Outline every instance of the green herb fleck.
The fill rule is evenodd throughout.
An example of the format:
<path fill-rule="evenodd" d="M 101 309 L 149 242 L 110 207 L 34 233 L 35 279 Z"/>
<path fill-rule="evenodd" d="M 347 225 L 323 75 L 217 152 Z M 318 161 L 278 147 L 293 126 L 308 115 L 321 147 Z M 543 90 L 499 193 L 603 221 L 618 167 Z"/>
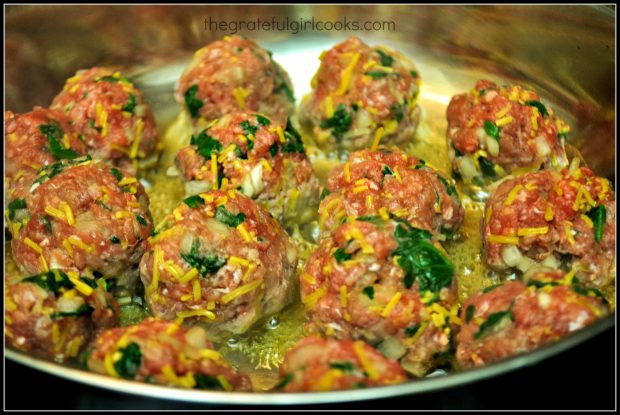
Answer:
<path fill-rule="evenodd" d="M 117 181 L 121 181 L 123 177 L 123 175 L 118 169 L 113 167 L 110 170 L 112 174 L 116 179 Z"/>
<path fill-rule="evenodd" d="M 50 271 L 25 278 L 21 282 L 28 282 L 33 283 L 46 290 L 51 292 L 56 293 L 62 288 L 73 288 L 74 285 L 69 279 L 65 273 L 59 270 L 50 270 Z"/>
<path fill-rule="evenodd" d="M 258 114 L 256 115 L 257 121 L 257 122 L 263 126 L 267 126 L 271 124 L 271 121 L 266 117 L 262 115 Z"/>
<path fill-rule="evenodd" d="M 500 284 L 496 284 L 486 287 L 482 290 L 483 293 L 487 293 L 493 290 L 502 286 L 501 282 Z"/>
<path fill-rule="evenodd" d="M 52 233 L 52 224 L 50 220 L 47 216 L 39 216 L 39 221 L 44 227 L 47 233 Z"/>
<path fill-rule="evenodd" d="M 604 205 L 600 205 L 596 207 L 589 210 L 586 214 L 592 221 L 594 225 L 594 229 L 595 239 L 597 243 L 601 242 L 603 236 L 606 219 L 606 209 Z"/>
<path fill-rule="evenodd" d="M 485 121 L 484 124 L 484 129 L 487 135 L 488 135 L 493 138 L 497 141 L 499 142 L 500 138 L 500 128 L 490 121 Z"/>
<path fill-rule="evenodd" d="M 287 373 L 278 383 L 275 387 L 277 389 L 282 389 L 292 381 L 294 377 L 292 373 Z"/>
<path fill-rule="evenodd" d="M 142 216 L 138 214 L 135 214 L 135 216 L 138 222 L 143 226 L 147 226 L 148 223 L 147 223 L 146 219 Z"/>
<path fill-rule="evenodd" d="M 191 208 L 195 208 L 199 206 L 200 205 L 204 205 L 205 203 L 204 199 L 198 195 L 194 195 L 187 198 L 183 200 L 184 203 Z"/>
<path fill-rule="evenodd" d="M 342 248 L 338 248 L 333 254 L 334 258 L 336 259 L 338 263 L 342 263 L 343 261 L 351 259 L 353 255 L 348 253 Z"/>
<path fill-rule="evenodd" d="M 27 209 L 27 205 L 24 198 L 19 198 L 12 201 L 8 204 L 9 218 L 12 221 L 15 217 L 15 212 L 18 210 Z"/>
<path fill-rule="evenodd" d="M 378 216 L 374 215 L 364 215 L 366 216 L 357 217 L 356 220 L 361 221 L 373 223 L 373 224 L 378 225 L 384 222 L 382 218 Z"/>
<path fill-rule="evenodd" d="M 129 94 L 129 101 L 120 109 L 123 111 L 130 112 L 128 113 L 134 114 L 134 112 L 136 105 L 136 99 L 134 94 Z"/>
<path fill-rule="evenodd" d="M 250 120 L 244 120 L 239 124 L 242 128 L 243 130 L 246 135 L 255 135 L 257 132 L 259 127 L 257 126 L 252 126 L 249 121 Z"/>
<path fill-rule="evenodd" d="M 221 222 L 229 226 L 229 227 L 236 228 L 240 224 L 244 222 L 245 218 L 245 214 L 242 213 L 234 214 L 228 211 L 225 206 L 217 206 L 215 218 Z"/>
<path fill-rule="evenodd" d="M 545 106 L 540 102 L 535 100 L 525 101 L 525 105 L 530 106 L 536 107 L 540 113 L 543 117 L 547 117 L 549 115 L 547 110 Z"/>
<path fill-rule="evenodd" d="M 325 120 L 321 121 L 320 128 L 325 129 L 331 129 L 331 134 L 337 138 L 341 138 L 344 133 L 348 131 L 352 123 L 352 118 L 351 113 L 346 112 L 346 107 L 344 103 L 339 104 L 331 117 Z"/>
<path fill-rule="evenodd" d="M 53 122 L 53 123 L 41 125 L 39 127 L 40 132 L 47 137 L 51 155 L 57 160 L 66 159 L 73 159 L 79 156 L 77 152 L 70 148 L 64 148 L 61 143 L 64 133 L 57 122 Z"/>
<path fill-rule="evenodd" d="M 328 188 L 323 188 L 320 195 L 320 201 L 322 201 L 324 199 L 331 193 Z"/>
<path fill-rule="evenodd" d="M 362 293 L 366 295 L 370 300 L 374 299 L 374 287 L 372 286 L 366 286 L 362 291 Z"/>
<path fill-rule="evenodd" d="M 200 255 L 200 242 L 198 239 L 194 239 L 189 253 L 181 253 L 181 257 L 190 265 L 198 270 L 200 274 L 204 277 L 210 274 L 217 272 L 220 268 L 226 264 L 226 257 L 220 257 L 213 253 L 208 253 L 205 255 Z"/>
<path fill-rule="evenodd" d="M 494 170 L 494 165 L 491 161 L 486 158 L 482 156 L 478 158 L 480 168 L 484 176 L 491 177 L 495 177 L 496 175 L 495 168 Z"/>
<path fill-rule="evenodd" d="M 475 312 L 475 308 L 473 305 L 469 305 L 466 310 L 465 317 L 465 322 L 468 323 L 470 322 L 473 317 Z"/>
<path fill-rule="evenodd" d="M 197 146 L 198 154 L 209 160 L 213 151 L 222 151 L 222 144 L 218 140 L 213 138 L 207 133 L 208 129 L 204 129 L 196 136 L 192 135 L 190 140 L 190 144 Z"/>
<path fill-rule="evenodd" d="M 448 195 L 452 196 L 457 194 L 455 186 L 449 183 L 448 180 L 439 174 L 436 174 L 437 177 L 442 183 L 446 189 Z"/>
<path fill-rule="evenodd" d="M 333 362 L 329 364 L 332 369 L 336 369 L 341 371 L 344 372 L 353 372 L 355 367 L 354 366 L 352 362 L 345 361 L 343 362 Z"/>
<path fill-rule="evenodd" d="M 273 143 L 269 148 L 269 152 L 272 157 L 274 157 L 277 155 L 279 148 L 278 143 Z"/>
<path fill-rule="evenodd" d="M 101 200 L 97 200 L 96 203 L 103 208 L 109 211 L 112 211 L 113 209 L 107 205 Z"/>
<path fill-rule="evenodd" d="M 394 61 L 394 58 L 380 49 L 376 49 L 375 51 L 379 54 L 380 58 L 381 66 L 390 67 L 391 67 Z"/>
<path fill-rule="evenodd" d="M 290 153 L 297 152 L 303 154 L 305 153 L 303 142 L 300 134 L 293 126 L 289 118 L 287 118 L 286 126 L 284 132 L 285 142 L 282 149 L 286 153 Z"/>
<path fill-rule="evenodd" d="M 219 380 L 215 377 L 207 375 L 200 373 L 194 374 L 194 379 L 196 382 L 195 388 L 200 389 L 209 390 L 218 389 L 222 389 L 222 386 Z"/>
<path fill-rule="evenodd" d="M 50 314 L 50 319 L 54 319 L 66 317 L 77 317 L 85 315 L 91 315 L 95 308 L 87 304 L 82 304 L 79 308 L 72 312 L 57 312 Z"/>
<path fill-rule="evenodd" d="M 387 175 L 394 175 L 394 174 L 390 167 L 386 165 L 383 165 L 382 170 L 381 169 L 382 174 Z"/>
<path fill-rule="evenodd" d="M 478 330 L 474 335 L 474 339 L 477 340 L 481 338 L 484 334 L 506 318 L 508 318 L 512 321 L 514 321 L 514 315 L 512 312 L 511 307 L 507 310 L 498 312 L 490 314 L 484 322 L 480 326 Z"/>
<path fill-rule="evenodd" d="M 380 79 L 388 76 L 389 75 L 385 72 L 379 71 L 366 71 L 368 72 L 364 72 L 364 75 L 371 77 L 373 79 Z"/>
<path fill-rule="evenodd" d="M 419 323 L 418 325 L 410 326 L 405 329 L 405 335 L 408 337 L 413 337 L 418 331 L 420 327 Z"/>
<path fill-rule="evenodd" d="M 121 241 L 120 240 L 117 236 L 112 236 L 110 239 L 110 241 L 114 244 L 120 244 Z"/>
<path fill-rule="evenodd" d="M 127 379 L 134 379 L 136 374 L 137 374 L 142 362 L 142 354 L 139 346 L 135 342 L 131 342 L 127 347 L 118 349 L 121 354 L 120 359 L 114 363 L 114 368 L 120 377 Z"/>
<path fill-rule="evenodd" d="M 194 85 L 187 89 L 184 95 L 185 102 L 188 109 L 193 119 L 198 116 L 200 108 L 204 105 L 203 101 L 197 98 L 198 89 L 198 85 Z"/>

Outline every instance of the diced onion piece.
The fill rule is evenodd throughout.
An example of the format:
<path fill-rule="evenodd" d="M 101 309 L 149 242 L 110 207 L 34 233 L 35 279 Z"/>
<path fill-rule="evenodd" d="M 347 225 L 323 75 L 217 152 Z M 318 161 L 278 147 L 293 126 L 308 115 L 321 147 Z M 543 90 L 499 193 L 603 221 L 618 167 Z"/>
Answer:
<path fill-rule="evenodd" d="M 543 136 L 538 136 L 535 140 L 537 155 L 541 158 L 543 158 L 547 156 L 551 153 L 551 149 L 545 137 Z"/>

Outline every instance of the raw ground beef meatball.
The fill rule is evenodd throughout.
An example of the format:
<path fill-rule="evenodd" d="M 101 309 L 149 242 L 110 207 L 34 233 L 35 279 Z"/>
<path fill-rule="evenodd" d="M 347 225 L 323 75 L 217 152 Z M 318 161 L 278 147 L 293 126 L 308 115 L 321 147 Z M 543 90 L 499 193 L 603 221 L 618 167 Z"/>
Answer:
<path fill-rule="evenodd" d="M 557 271 L 537 270 L 526 276 L 526 282 L 516 281 L 507 282 L 499 286 L 492 286 L 468 299 L 463 305 L 461 312 L 462 327 L 457 337 L 457 348 L 456 357 L 459 365 L 464 368 L 482 366 L 521 353 L 527 352 L 559 339 L 590 324 L 609 313 L 609 308 L 605 305 L 605 301 L 598 290 L 585 288 L 573 272 L 566 274 Z"/>
<path fill-rule="evenodd" d="M 416 68 L 404 55 L 384 47 L 370 47 L 356 37 L 351 37 L 322 54 L 320 58 L 321 66 L 311 82 L 312 90 L 310 94 L 303 98 L 300 110 L 301 121 L 313 131 L 315 144 L 322 149 L 328 151 L 338 150 L 353 151 L 370 147 L 374 141 L 380 141 L 385 144 L 405 144 L 412 140 L 418 124 L 421 112 L 417 101 L 421 79 Z"/>
<path fill-rule="evenodd" d="M 9 205 L 7 216 L 13 236 L 11 243 L 14 259 L 26 276 L 54 269 L 90 274 L 99 273 L 108 278 L 117 278 L 119 285 L 131 288 L 137 283 L 139 261 L 146 248 L 146 243 L 152 228 L 148 196 L 136 178 L 126 175 L 115 168 L 87 157 L 68 161 L 61 161 L 42 169 L 29 187 L 24 187 L 25 193 L 16 193 Z"/>
<path fill-rule="evenodd" d="M 186 328 L 172 322 L 149 318 L 137 324 L 126 327 L 110 329 L 102 333 L 91 345 L 87 353 L 87 365 L 89 370 L 111 376 L 157 384 L 192 389 L 235 391 L 251 391 L 251 384 L 248 377 L 235 371 L 213 347 L 204 330 L 200 327 Z"/>
<path fill-rule="evenodd" d="M 319 209 L 319 224 L 321 229 L 328 232 L 334 229 L 346 219 L 371 215 L 381 215 L 385 220 L 391 215 L 406 220 L 416 227 L 428 230 L 434 233 L 452 235 L 463 221 L 464 211 L 454 186 L 431 167 L 425 165 L 424 161 L 408 155 L 396 148 L 380 147 L 377 151 L 363 150 L 352 153 L 346 163 L 333 169 L 330 173 Z"/>
<path fill-rule="evenodd" d="M 538 263 L 558 269 L 573 269 L 583 276 L 585 284 L 600 288 L 613 283 L 615 279 L 615 195 L 611 184 L 607 179 L 595 176 L 592 171 L 584 167 L 579 168 L 576 158 L 571 166 L 560 171 L 542 171 L 523 174 L 517 178 L 504 180 L 492 193 L 486 204 L 483 221 L 481 225 L 487 264 L 496 269 L 517 268 L 524 272 Z"/>
<path fill-rule="evenodd" d="M 51 108 L 61 111 L 71 120 L 70 124 L 79 137 L 85 141 L 88 153 L 97 158 L 109 161 L 135 174 L 138 168 L 153 161 L 159 137 L 152 112 L 141 91 L 137 89 L 133 83 L 119 72 L 109 68 L 94 67 L 90 69 L 78 71 L 74 77 L 68 79 L 63 89 L 53 100 Z"/>
<path fill-rule="evenodd" d="M 302 296 L 309 320 L 307 330 L 310 334 L 316 331 L 340 339 L 361 339 L 379 347 L 389 358 L 400 359 L 404 369 L 416 376 L 424 376 L 437 362 L 439 357 L 449 350 L 452 325 L 458 321 L 456 299 L 456 280 L 453 266 L 440 245 L 432 240 L 430 232 L 412 227 L 406 221 L 394 220 L 383 221 L 378 215 L 350 222 L 338 227 L 330 237 L 324 238 L 309 259 L 300 277 Z"/>
<path fill-rule="evenodd" d="M 398 362 L 387 358 L 375 349 L 361 341 L 326 339 L 316 336 L 312 336 L 303 339 L 285 355 L 284 363 L 280 367 L 280 381 L 276 387 L 279 391 L 290 392 L 301 392 L 355 389 L 384 385 L 398 384 L 406 381 L 407 377 Z"/>
<path fill-rule="evenodd" d="M 516 175 L 522 172 L 552 167 L 563 167 L 568 165 L 564 144 L 569 128 L 565 122 L 554 115 L 550 107 L 544 105 L 537 93 L 518 86 L 498 86 L 492 82 L 481 79 L 471 91 L 453 97 L 447 109 L 448 128 L 447 132 L 448 152 L 454 173 L 466 182 L 481 186 L 512 173 Z"/>
<path fill-rule="evenodd" d="M 294 112 L 294 99 L 292 85 L 286 71 L 272 59 L 271 52 L 261 48 L 255 41 L 239 36 L 226 36 L 222 39 L 209 44 L 197 51 L 179 80 L 175 95 L 177 102 L 183 105 L 195 121 L 210 121 L 221 117 L 226 114 L 240 111 L 259 112 L 282 123 Z"/>
<path fill-rule="evenodd" d="M 245 331 L 262 317 L 275 313 L 291 302 L 296 291 L 295 269 L 297 262 L 297 252 L 293 243 L 275 220 L 262 208 L 246 196 L 234 191 L 215 190 L 188 198 L 159 224 L 155 236 L 150 239 L 149 249 L 142 259 L 140 266 L 141 277 L 145 287 L 147 301 L 153 315 L 172 320 L 180 317 L 195 324 L 203 324 L 212 333 L 227 331 L 237 334 Z"/>
<path fill-rule="evenodd" d="M 315 215 L 318 202 L 319 184 L 307 157 L 299 134 L 290 123 L 280 124 L 260 114 L 237 113 L 224 116 L 191 138 L 190 145 L 182 149 L 176 156 L 176 165 L 182 176 L 186 181 L 186 195 L 193 195 L 209 189 L 237 189 L 260 204 L 282 223 L 302 223 Z"/>
<path fill-rule="evenodd" d="M 50 358 L 60 362 L 77 357 L 79 353 L 98 330 L 112 327 L 118 324 L 119 312 L 119 305 L 107 291 L 107 283 L 104 279 L 95 280 L 72 271 L 66 274 L 59 269 L 25 278 L 18 283 L 9 285 L 5 283 L 5 342 L 20 350 Z"/>
<path fill-rule="evenodd" d="M 31 181 L 39 169 L 64 159 L 72 159 L 86 154 L 86 147 L 77 134 L 70 125 L 68 119 L 59 111 L 36 107 L 30 112 L 22 114 L 17 114 L 10 111 L 5 111 L 5 178 L 8 182 L 9 199 L 17 186 L 29 186 Z"/>

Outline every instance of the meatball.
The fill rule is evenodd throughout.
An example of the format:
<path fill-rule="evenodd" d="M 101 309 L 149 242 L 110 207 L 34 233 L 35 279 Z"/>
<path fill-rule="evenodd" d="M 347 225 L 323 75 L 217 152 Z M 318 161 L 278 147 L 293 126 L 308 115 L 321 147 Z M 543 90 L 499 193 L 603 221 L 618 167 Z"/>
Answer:
<path fill-rule="evenodd" d="M 375 349 L 361 341 L 357 341 L 326 339 L 316 336 L 312 336 L 303 339 L 291 350 L 286 355 L 283 364 L 280 368 L 280 381 L 276 388 L 286 392 L 326 391 L 362 388 L 370 386 L 390 385 L 404 382 L 407 378 L 406 374 L 397 362 L 387 358 Z"/>
<path fill-rule="evenodd" d="M 10 111 L 5 111 L 5 176 L 9 181 L 9 189 L 24 185 L 28 186 L 40 168 L 50 165 L 59 160 L 66 159 L 72 159 L 86 154 L 86 146 L 78 137 L 78 135 L 69 124 L 69 120 L 59 111 L 39 107 L 35 107 L 31 112 L 23 114 L 17 114 Z M 13 192 L 9 190 L 9 197 Z"/>
<path fill-rule="evenodd" d="M 525 272 L 537 262 L 553 268 L 574 269 L 584 278 L 584 283 L 596 287 L 603 287 L 615 281 L 615 194 L 608 180 L 594 175 L 592 171 L 584 167 L 579 168 L 575 162 L 570 168 L 559 171 L 543 171 L 528 173 L 516 178 L 503 181 L 491 195 L 486 204 L 484 218 L 481 225 L 487 264 L 499 270 L 515 267 Z"/>
<path fill-rule="evenodd" d="M 225 36 L 222 40 L 216 41 L 198 50 L 179 80 L 175 95 L 178 102 L 184 106 L 194 120 L 202 120 L 210 121 L 226 114 L 241 111 L 260 112 L 280 122 L 284 122 L 294 111 L 294 99 L 292 85 L 286 71 L 272 59 L 271 52 L 262 48 L 253 40 L 238 36 Z"/>
<path fill-rule="evenodd" d="M 563 143 L 570 128 L 566 123 L 554 115 L 552 110 L 544 105 L 537 93 L 518 86 L 498 86 L 492 82 L 481 79 L 470 92 L 454 96 L 447 109 L 448 127 L 447 131 L 448 151 L 454 173 L 462 177 L 465 182 L 483 185 L 512 173 L 516 175 L 522 172 L 552 167 L 565 167 L 568 163 Z"/>
<path fill-rule="evenodd" d="M 353 151 L 368 147 L 374 142 L 380 141 L 386 144 L 404 144 L 412 140 L 420 118 L 420 110 L 417 101 L 421 79 L 415 66 L 404 55 L 384 47 L 370 47 L 356 37 L 351 37 L 320 55 L 321 65 L 311 82 L 312 92 L 302 99 L 300 115 L 302 122 L 312 129 L 317 146 L 324 150 L 338 150 Z"/>
<path fill-rule="evenodd" d="M 309 318 L 308 333 L 318 332 L 340 339 L 362 339 L 380 348 L 389 358 L 400 359 L 405 370 L 422 377 L 437 361 L 436 357 L 449 350 L 452 323 L 457 322 L 456 285 L 453 266 L 440 245 L 432 241 L 430 232 L 416 228 L 401 220 L 385 221 L 375 216 L 349 222 L 337 228 L 330 237 L 324 238 L 309 259 L 300 278 L 302 296 Z"/>
<path fill-rule="evenodd" d="M 13 233 L 12 248 L 15 261 L 23 272 L 28 275 L 44 272 L 53 269 L 91 274 L 98 272 L 107 277 L 116 277 L 120 285 L 130 288 L 137 282 L 139 261 L 146 248 L 146 243 L 152 228 L 152 222 L 147 194 L 136 178 L 124 175 L 120 170 L 87 158 L 58 162 L 42 169 L 30 187 L 22 194 L 17 194 L 9 205 L 9 226 Z"/>
<path fill-rule="evenodd" d="M 437 233 L 452 234 L 458 229 L 464 218 L 464 211 L 454 187 L 434 169 L 426 165 L 423 160 L 419 160 L 394 148 L 381 148 L 377 151 L 363 150 L 351 154 L 347 163 L 332 170 L 319 208 L 319 224 L 322 230 L 334 230 L 345 218 L 380 214 L 386 220 L 390 214 L 408 221 L 414 226 Z"/>
<path fill-rule="evenodd" d="M 192 138 L 191 145 L 182 149 L 176 157 L 176 164 L 186 182 L 186 191 L 189 195 L 213 188 L 228 188 L 241 190 L 245 195 L 254 199 L 283 223 L 293 221 L 302 222 L 315 215 L 318 202 L 319 184 L 307 157 L 299 134 L 288 121 L 286 125 L 275 122 L 260 114 L 237 113 L 224 116 Z"/>
<path fill-rule="evenodd" d="M 292 301 L 296 290 L 295 270 L 297 262 L 296 248 L 277 222 L 262 208 L 250 199 L 237 192 L 216 190 L 188 198 L 158 225 L 156 236 L 150 239 L 149 248 L 140 263 L 140 274 L 146 289 L 146 298 L 153 315 L 167 319 L 185 318 L 196 324 L 202 323 L 214 334 L 224 331 L 238 334 L 244 332 L 260 318 L 277 312 Z"/>
<path fill-rule="evenodd" d="M 72 127 L 86 143 L 89 154 L 96 158 L 110 161 L 135 173 L 136 168 L 154 154 L 157 146 L 158 136 L 153 115 L 140 90 L 127 78 L 120 73 L 109 68 L 94 67 L 90 69 L 78 71 L 75 76 L 67 80 L 63 90 L 53 100 L 51 108 L 64 112 L 71 120 Z"/>
<path fill-rule="evenodd" d="M 598 290 L 585 289 L 572 272 L 566 275 L 556 271 L 538 270 L 527 278 L 527 283 L 516 281 L 507 282 L 498 287 L 489 287 L 484 291 L 474 295 L 464 303 L 461 312 L 462 327 L 457 337 L 456 359 L 463 368 L 480 366 L 521 353 L 533 350 L 593 323 L 597 319 L 610 312 Z"/>
<path fill-rule="evenodd" d="M 106 282 L 102 279 L 96 281 L 87 277 L 80 277 L 77 272 L 71 271 L 67 274 L 58 269 L 26 278 L 15 284 L 5 285 L 5 342 L 20 350 L 62 361 L 77 356 L 97 330 L 112 327 L 118 324 L 119 312 L 119 305 L 106 290 Z"/>
<path fill-rule="evenodd" d="M 92 343 L 87 355 L 87 365 L 89 370 L 121 378 L 171 386 L 193 389 L 251 391 L 251 384 L 248 377 L 235 371 L 214 348 L 201 327 L 185 328 L 176 323 L 150 318 L 132 326 L 111 329 L 104 332 Z"/>

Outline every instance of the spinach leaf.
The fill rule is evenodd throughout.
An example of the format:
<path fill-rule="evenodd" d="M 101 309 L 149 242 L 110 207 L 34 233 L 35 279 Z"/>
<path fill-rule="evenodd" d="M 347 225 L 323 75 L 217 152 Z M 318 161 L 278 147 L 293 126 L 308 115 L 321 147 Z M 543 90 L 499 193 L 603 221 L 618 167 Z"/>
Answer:
<path fill-rule="evenodd" d="M 451 284 L 454 271 L 453 265 L 447 257 L 432 244 L 429 240 L 431 236 L 430 232 L 416 228 L 403 221 L 397 225 L 393 235 L 399 247 L 391 254 L 397 257 L 397 263 L 405 272 L 405 276 L 403 280 L 405 287 L 409 289 L 418 280 L 420 292 L 425 291 L 430 291 L 437 294 L 441 289 Z"/>

